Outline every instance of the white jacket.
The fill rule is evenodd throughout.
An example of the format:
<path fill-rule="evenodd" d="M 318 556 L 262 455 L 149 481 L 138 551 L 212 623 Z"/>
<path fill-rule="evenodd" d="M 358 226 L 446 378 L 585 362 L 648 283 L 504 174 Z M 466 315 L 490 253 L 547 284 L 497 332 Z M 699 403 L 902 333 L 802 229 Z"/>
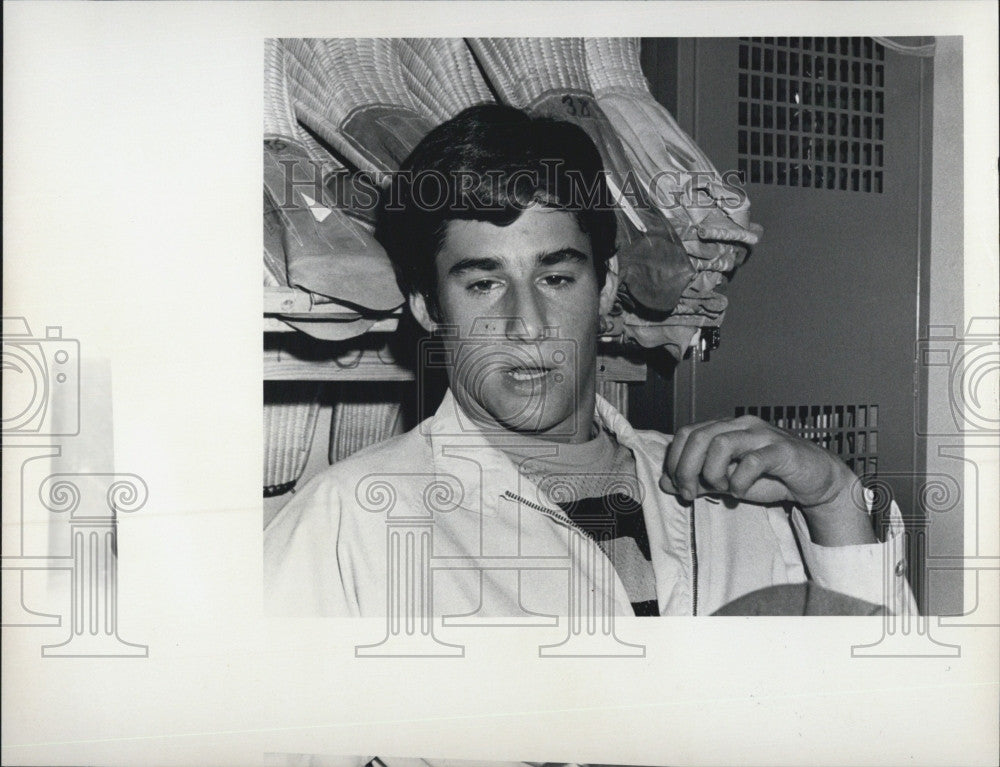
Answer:
<path fill-rule="evenodd" d="M 388 601 L 403 593 L 428 606 L 433 581 L 433 615 L 510 616 L 526 611 L 547 615 L 571 614 L 570 592 L 589 596 L 619 615 L 633 615 L 625 590 L 606 557 L 558 510 L 546 505 L 544 497 L 462 412 L 449 391 L 436 414 L 407 433 L 368 448 L 334 465 L 306 485 L 266 526 L 264 542 L 265 609 L 272 615 L 386 616 Z M 893 504 L 891 532 L 886 543 L 827 547 L 812 543 L 801 511 L 700 497 L 691 505 L 658 489 L 664 456 L 672 437 L 657 432 L 636 430 L 605 400 L 597 397 L 598 421 L 634 454 L 660 615 L 707 615 L 736 598 L 762 587 L 811 580 L 822 586 L 899 612 L 905 608 L 915 614 L 912 595 L 905 579 L 905 555 L 899 510 Z"/>

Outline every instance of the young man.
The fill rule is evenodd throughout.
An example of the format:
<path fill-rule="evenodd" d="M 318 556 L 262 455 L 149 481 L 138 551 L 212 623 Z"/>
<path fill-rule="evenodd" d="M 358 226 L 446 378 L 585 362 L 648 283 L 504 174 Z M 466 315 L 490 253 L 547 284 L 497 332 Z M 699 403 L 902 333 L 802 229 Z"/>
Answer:
<path fill-rule="evenodd" d="M 384 615 L 403 597 L 433 615 L 563 615 L 577 609 L 580 596 L 615 614 L 707 615 L 740 598 L 740 611 L 863 613 L 912 605 L 899 538 L 878 543 L 853 474 L 835 457 L 756 418 L 723 419 L 684 428 L 674 436 L 637 431 L 595 391 L 600 318 L 612 308 L 619 283 L 613 264 L 616 227 L 598 152 L 581 128 L 498 105 L 471 108 L 429 133 L 404 164 L 387 193 L 377 233 L 391 258 L 416 322 L 441 341 L 437 354 L 447 367 L 450 389 L 436 414 L 410 432 L 360 452 L 317 477 L 272 521 L 265 533 L 265 581 L 270 608 L 283 614 Z M 762 601 L 753 594 L 770 587 Z"/>

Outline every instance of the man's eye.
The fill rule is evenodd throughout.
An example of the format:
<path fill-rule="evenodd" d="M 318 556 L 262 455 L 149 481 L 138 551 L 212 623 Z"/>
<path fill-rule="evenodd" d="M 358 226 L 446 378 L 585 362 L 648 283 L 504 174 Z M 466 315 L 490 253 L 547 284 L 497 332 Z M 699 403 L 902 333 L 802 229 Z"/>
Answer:
<path fill-rule="evenodd" d="M 575 282 L 575 280 L 572 276 L 566 275 L 549 275 L 543 278 L 543 280 L 546 285 L 550 287 L 565 287 Z"/>
<path fill-rule="evenodd" d="M 474 293 L 487 293 L 494 289 L 499 285 L 498 281 L 489 279 L 481 279 L 472 283 L 467 286 L 467 290 Z"/>

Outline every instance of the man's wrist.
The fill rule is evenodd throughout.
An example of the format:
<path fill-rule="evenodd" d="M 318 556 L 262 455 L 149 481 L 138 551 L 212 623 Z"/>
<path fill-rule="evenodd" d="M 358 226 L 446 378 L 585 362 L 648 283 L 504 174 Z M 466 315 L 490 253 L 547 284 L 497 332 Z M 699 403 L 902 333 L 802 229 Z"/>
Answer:
<path fill-rule="evenodd" d="M 852 494 L 853 482 L 845 484 L 839 493 L 830 501 L 801 508 L 813 543 L 825 546 L 861 545 L 879 543 L 873 527 L 868 509 L 859 507 Z"/>

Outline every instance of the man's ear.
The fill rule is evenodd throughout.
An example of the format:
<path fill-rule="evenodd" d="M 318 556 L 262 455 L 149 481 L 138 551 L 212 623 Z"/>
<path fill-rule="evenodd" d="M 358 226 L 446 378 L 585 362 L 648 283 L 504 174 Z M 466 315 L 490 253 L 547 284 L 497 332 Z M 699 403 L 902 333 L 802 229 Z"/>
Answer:
<path fill-rule="evenodd" d="M 414 317 L 423 329 L 430 333 L 434 331 L 436 324 L 431 318 L 424 295 L 418 292 L 410 293 L 408 301 L 410 310 Z"/>
<path fill-rule="evenodd" d="M 604 284 L 600 291 L 599 302 L 599 312 L 601 316 L 607 315 L 611 310 L 614 304 L 617 294 L 619 279 L 618 273 L 619 268 L 617 255 L 608 260 L 608 266 Z"/>

